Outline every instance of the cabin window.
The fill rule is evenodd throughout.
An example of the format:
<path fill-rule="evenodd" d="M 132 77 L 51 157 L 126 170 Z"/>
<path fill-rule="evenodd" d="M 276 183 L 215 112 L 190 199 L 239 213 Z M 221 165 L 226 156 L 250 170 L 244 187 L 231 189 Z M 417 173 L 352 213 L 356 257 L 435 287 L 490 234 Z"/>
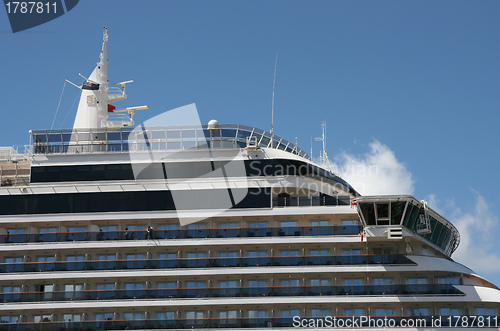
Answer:
<path fill-rule="evenodd" d="M 187 253 L 187 258 L 190 259 L 204 259 L 205 257 L 205 253 L 203 252 L 195 252 L 191 253 Z"/>
<path fill-rule="evenodd" d="M 409 278 L 407 281 L 408 284 L 411 285 L 423 285 L 427 284 L 427 279 L 425 278 Z"/>
<path fill-rule="evenodd" d="M 219 322 L 226 323 L 227 323 L 229 319 L 237 319 L 238 317 L 238 311 L 236 310 L 232 310 L 230 311 L 220 311 L 218 314 L 220 320 L 222 320 Z"/>
<path fill-rule="evenodd" d="M 267 256 L 267 252 L 265 251 L 249 251 L 248 253 L 248 257 L 256 258 L 257 257 L 265 257 Z"/>
<path fill-rule="evenodd" d="M 313 286 L 326 286 L 330 285 L 330 280 L 326 279 L 311 279 L 310 281 L 310 285 Z"/>
<path fill-rule="evenodd" d="M 328 309 L 311 309 L 310 312 L 310 316 L 313 317 L 324 317 L 331 316 L 331 311 Z"/>
<path fill-rule="evenodd" d="M 300 310 L 298 309 L 293 309 L 289 310 L 282 310 L 281 315 L 282 317 L 287 318 L 291 318 L 295 316 L 300 316 Z"/>
<path fill-rule="evenodd" d="M 357 279 L 344 279 L 343 281 L 343 285 L 350 286 L 358 286 L 363 285 L 363 279 L 359 278 L 355 278 Z"/>
<path fill-rule="evenodd" d="M 329 226 L 329 220 L 311 220 L 310 223 L 310 225 L 315 227 L 320 226 Z M 357 225 L 357 220 L 356 223 Z"/>
<path fill-rule="evenodd" d="M 57 228 L 53 227 L 49 227 L 51 228 L 41 228 L 39 229 L 39 233 L 38 240 L 42 242 L 51 242 L 56 241 L 57 237 L 56 238 L 57 232 Z"/>
<path fill-rule="evenodd" d="M 0 323 L 18 323 L 19 320 L 19 316 L 17 315 L 13 316 L 9 315 L 4 315 L 0 317 Z"/>
<path fill-rule="evenodd" d="M 37 257 L 38 267 L 39 271 L 53 271 L 55 268 L 54 261 L 55 263 L 55 256 L 40 256 L 42 257 Z"/>
<path fill-rule="evenodd" d="M 299 286 L 299 280 L 297 279 L 288 279 L 284 280 L 281 280 L 280 285 L 283 287 L 288 287 Z"/>
<path fill-rule="evenodd" d="M 8 236 L 7 241 L 9 243 L 22 243 L 26 241 L 26 231 L 25 229 L 21 229 L 15 228 L 13 229 L 8 229 L 7 232 Z"/>
<path fill-rule="evenodd" d="M 161 320 L 170 319 L 175 319 L 176 317 L 176 312 L 172 311 L 169 311 L 165 312 L 158 312 L 157 315 L 157 319 Z"/>
<path fill-rule="evenodd" d="M 253 318 L 263 318 L 267 317 L 267 311 L 265 310 L 249 310 L 248 313 L 248 317 Z"/>
<path fill-rule="evenodd" d="M 219 283 L 219 287 L 226 288 L 234 288 L 239 287 L 239 281 L 233 280 L 229 281 L 220 281 Z"/>
<path fill-rule="evenodd" d="M 267 285 L 267 281 L 265 280 L 249 280 L 248 282 L 248 286 L 251 287 L 266 287 Z"/>
<path fill-rule="evenodd" d="M 65 285 L 64 286 L 64 297 L 67 299 L 83 299 L 83 292 L 82 292 L 84 288 L 83 284 L 67 284 Z M 75 321 L 74 318 L 73 321 Z"/>
<path fill-rule="evenodd" d="M 129 313 L 124 313 L 124 319 L 127 320 L 142 320 L 143 318 L 143 313 L 133 312 L 127 312 Z"/>
<path fill-rule="evenodd" d="M 6 258 L 5 259 L 5 263 L 8 264 L 14 264 L 21 263 L 23 262 L 23 258 L 21 257 L 8 257 Z"/>
<path fill-rule="evenodd" d="M 97 321 L 112 321 L 114 316 L 114 314 L 110 312 L 106 313 L 99 313 L 95 315 L 96 322 Z"/>
<path fill-rule="evenodd" d="M 429 308 L 411 308 L 413 309 L 409 309 L 408 312 L 410 316 L 430 316 L 429 313 Z"/>
<path fill-rule="evenodd" d="M 492 316 L 496 315 L 496 309 L 494 308 L 476 308 L 476 315 L 479 316 Z"/>
<path fill-rule="evenodd" d="M 238 252 L 220 252 L 219 255 L 220 258 L 237 258 L 239 254 Z"/>
<path fill-rule="evenodd" d="M 311 249 L 310 251 L 310 255 L 313 256 L 327 256 L 329 253 L 327 249 Z"/>
<path fill-rule="evenodd" d="M 52 315 L 48 315 L 48 314 L 46 315 L 35 315 L 33 320 L 35 323 L 44 322 L 50 322 L 52 319 Z"/>
<path fill-rule="evenodd" d="M 219 223 L 219 228 L 224 229 L 228 229 L 228 228 L 232 229 L 240 227 L 239 226 L 239 224 L 235 222 L 230 222 L 232 223 Z"/>
<path fill-rule="evenodd" d="M 360 308 L 356 308 L 354 309 L 346 309 L 345 312 L 345 316 L 350 316 L 357 317 L 364 316 L 364 309 Z"/>
<path fill-rule="evenodd" d="M 393 309 L 375 308 L 375 315 L 373 316 L 380 317 L 389 316 L 393 316 Z"/>
<path fill-rule="evenodd" d="M 460 285 L 460 278 L 458 277 L 442 277 L 438 278 L 438 284 L 447 284 L 456 285 Z"/>
<path fill-rule="evenodd" d="M 444 308 L 440 308 L 439 311 L 440 315 L 443 316 L 459 316 L 460 314 L 460 309 L 458 308 L 450 308 L 446 307 Z"/>
<path fill-rule="evenodd" d="M 187 320 L 191 320 L 202 319 L 205 317 L 205 312 L 197 311 L 187 311 L 185 314 Z"/>
<path fill-rule="evenodd" d="M 296 227 L 297 225 L 297 221 L 283 221 L 279 223 L 282 228 L 287 227 Z"/>

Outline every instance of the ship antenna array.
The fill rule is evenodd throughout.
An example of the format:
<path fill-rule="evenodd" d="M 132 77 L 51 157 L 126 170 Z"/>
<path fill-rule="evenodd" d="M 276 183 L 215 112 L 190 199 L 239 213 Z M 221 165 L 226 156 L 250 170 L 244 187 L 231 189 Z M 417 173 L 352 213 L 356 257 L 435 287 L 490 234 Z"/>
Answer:
<path fill-rule="evenodd" d="M 330 162 L 328 158 L 326 146 L 326 121 L 323 121 L 321 127 L 322 125 L 322 136 L 320 137 L 315 138 L 316 141 L 322 141 L 322 150 L 319 159 L 321 161 L 321 165 L 325 168 L 331 171 L 332 171 L 331 163 Z"/>
<path fill-rule="evenodd" d="M 274 132 L 274 111 L 275 95 L 275 91 L 276 73 L 278 56 L 278 52 L 277 51 L 276 55 L 274 71 L 273 87 L 272 102 L 272 111 L 271 128 L 270 132 L 271 136 L 271 148 L 273 148 Z"/>

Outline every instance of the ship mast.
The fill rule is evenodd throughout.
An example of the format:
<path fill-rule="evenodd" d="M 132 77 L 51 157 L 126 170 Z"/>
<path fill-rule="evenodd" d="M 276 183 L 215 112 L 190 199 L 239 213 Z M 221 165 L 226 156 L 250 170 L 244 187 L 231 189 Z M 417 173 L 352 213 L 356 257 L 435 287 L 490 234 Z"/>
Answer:
<path fill-rule="evenodd" d="M 271 146 L 269 147 L 273 148 L 274 142 L 273 144 L 274 138 L 274 111 L 275 95 L 275 91 L 276 73 L 278 56 L 278 52 L 277 51 L 276 56 L 274 72 L 273 86 L 272 101 L 272 117 L 270 134 L 271 136 Z"/>
<path fill-rule="evenodd" d="M 323 121 L 321 127 L 322 125 L 322 136 L 320 137 L 315 138 L 316 141 L 322 141 L 322 150 L 319 159 L 321 163 L 322 166 L 326 169 L 330 171 L 332 171 L 331 163 L 330 162 L 328 158 L 326 146 L 326 121 Z"/>
<path fill-rule="evenodd" d="M 132 80 L 118 83 L 121 87 L 109 87 L 108 72 L 108 57 L 107 53 L 108 31 L 104 26 L 102 51 L 100 53 L 100 60 L 91 74 L 88 78 L 80 74 L 84 81 L 81 87 L 81 95 L 73 129 L 99 129 L 103 128 L 106 131 L 111 131 L 123 127 L 134 125 L 133 118 L 136 110 L 148 109 L 148 106 L 132 107 L 117 109 L 109 103 L 126 99 L 126 84 L 133 82 Z M 119 118 L 110 118 L 110 114 L 123 113 Z"/>

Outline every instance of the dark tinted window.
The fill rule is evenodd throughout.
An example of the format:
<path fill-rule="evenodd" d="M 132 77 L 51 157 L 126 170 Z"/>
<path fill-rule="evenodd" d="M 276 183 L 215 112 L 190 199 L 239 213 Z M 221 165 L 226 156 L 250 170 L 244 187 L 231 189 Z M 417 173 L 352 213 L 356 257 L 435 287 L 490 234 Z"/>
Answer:
<path fill-rule="evenodd" d="M 133 211 L 175 210 L 175 204 L 170 191 L 143 191 L 139 192 L 105 192 L 83 193 L 51 194 L 0 196 L 0 215 L 64 213 L 108 212 Z M 184 191 L 176 191 L 176 198 L 192 201 L 188 209 L 198 209 L 205 208 L 212 209 L 227 208 L 227 202 L 219 197 L 227 195 L 227 190 L 189 190 Z M 270 189 L 256 189 L 250 188 L 242 201 L 233 206 L 233 208 L 265 208 L 270 207 Z M 241 189 L 232 189 L 234 196 L 240 196 L 237 191 Z"/>

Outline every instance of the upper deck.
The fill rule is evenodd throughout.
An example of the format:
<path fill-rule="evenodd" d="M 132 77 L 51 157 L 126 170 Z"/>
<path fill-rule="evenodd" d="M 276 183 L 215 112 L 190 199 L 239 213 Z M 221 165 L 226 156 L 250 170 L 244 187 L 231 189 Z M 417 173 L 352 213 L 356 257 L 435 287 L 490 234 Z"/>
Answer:
<path fill-rule="evenodd" d="M 143 128 L 138 134 L 137 127 L 126 127 L 113 131 L 108 131 L 104 129 L 81 129 L 35 130 L 31 131 L 32 147 L 32 153 L 36 155 L 67 154 L 124 153 L 139 151 L 173 151 L 244 148 L 249 147 L 276 148 L 297 155 L 306 159 L 311 160 L 310 156 L 296 145 L 282 138 L 257 128 L 236 124 L 221 124 L 219 132 L 211 134 L 207 129 L 207 125 L 149 127 Z"/>

